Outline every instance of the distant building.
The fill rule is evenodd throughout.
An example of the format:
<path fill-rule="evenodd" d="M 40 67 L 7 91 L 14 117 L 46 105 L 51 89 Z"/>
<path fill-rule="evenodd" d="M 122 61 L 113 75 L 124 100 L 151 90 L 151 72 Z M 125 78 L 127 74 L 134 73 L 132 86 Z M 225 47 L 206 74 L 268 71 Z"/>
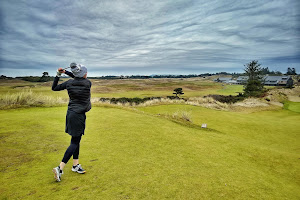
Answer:
<path fill-rule="evenodd" d="M 272 86 L 284 86 L 291 87 L 293 84 L 293 80 L 291 76 L 272 76 L 266 75 L 263 79 L 265 85 Z"/>
<path fill-rule="evenodd" d="M 230 80 L 231 82 L 232 78 L 226 77 L 220 77 L 216 79 L 213 81 L 218 82 L 225 83 L 229 83 Z"/>
<path fill-rule="evenodd" d="M 285 86 L 289 87 L 293 85 L 293 78 L 292 80 L 291 76 L 271 76 L 267 75 L 263 77 L 262 80 L 264 83 L 264 85 L 273 86 Z M 237 81 L 237 84 L 246 84 L 248 80 L 248 76 L 239 76 L 236 81 Z"/>
<path fill-rule="evenodd" d="M 264 85 L 271 86 L 282 86 L 291 87 L 293 84 L 293 80 L 291 76 L 271 76 L 267 75 L 262 78 Z M 249 79 L 248 76 L 240 76 L 235 80 L 231 79 L 233 78 L 225 77 L 220 77 L 214 80 L 216 82 L 226 83 L 231 84 L 236 84 L 245 85 Z"/>
<path fill-rule="evenodd" d="M 246 84 L 248 80 L 248 76 L 239 76 L 236 81 L 236 84 L 241 84 L 242 85 Z"/>
<path fill-rule="evenodd" d="M 237 81 L 235 80 L 229 80 L 228 83 L 231 84 L 237 84 Z"/>

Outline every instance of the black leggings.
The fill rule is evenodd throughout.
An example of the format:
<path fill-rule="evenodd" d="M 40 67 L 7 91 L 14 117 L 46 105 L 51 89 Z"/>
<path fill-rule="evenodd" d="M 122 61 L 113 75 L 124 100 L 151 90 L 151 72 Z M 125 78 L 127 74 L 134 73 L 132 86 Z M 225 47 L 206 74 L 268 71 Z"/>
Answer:
<path fill-rule="evenodd" d="M 77 137 L 73 137 L 73 135 L 71 139 L 71 143 L 70 145 L 66 151 L 62 160 L 62 162 L 67 163 L 73 154 L 73 159 L 77 159 L 79 158 L 79 154 L 80 144 L 81 136 Z"/>

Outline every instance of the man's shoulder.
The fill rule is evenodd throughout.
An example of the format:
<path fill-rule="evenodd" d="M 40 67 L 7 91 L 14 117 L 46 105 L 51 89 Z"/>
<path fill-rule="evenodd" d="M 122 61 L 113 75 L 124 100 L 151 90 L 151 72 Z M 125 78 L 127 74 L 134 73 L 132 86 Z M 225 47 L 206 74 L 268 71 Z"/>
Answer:
<path fill-rule="evenodd" d="M 67 79 L 66 83 L 69 84 L 73 82 L 75 80 L 72 78 L 68 80 Z"/>
<path fill-rule="evenodd" d="M 90 88 L 91 84 L 91 81 L 87 79 L 81 78 L 76 78 L 74 79 L 70 79 L 66 82 L 68 82 L 67 85 L 74 85 L 78 86 L 80 85 L 85 86 L 89 86 Z"/>
<path fill-rule="evenodd" d="M 88 79 L 86 79 L 87 81 L 90 85 L 91 87 L 92 83 L 89 79 Z"/>

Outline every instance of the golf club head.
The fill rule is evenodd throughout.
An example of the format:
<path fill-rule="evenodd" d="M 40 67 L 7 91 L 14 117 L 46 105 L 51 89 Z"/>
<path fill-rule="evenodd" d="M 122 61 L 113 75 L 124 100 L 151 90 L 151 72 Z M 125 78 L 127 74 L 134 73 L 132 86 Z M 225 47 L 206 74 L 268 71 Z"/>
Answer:
<path fill-rule="evenodd" d="M 77 64 L 74 66 L 69 67 L 72 69 L 72 72 L 79 72 L 81 69 L 81 65 L 79 64 Z"/>
<path fill-rule="evenodd" d="M 78 65 L 74 66 L 70 67 L 70 66 L 62 69 L 65 70 L 70 68 L 73 69 L 77 68 L 76 72 L 77 71 L 80 71 L 81 68 L 80 65 Z"/>

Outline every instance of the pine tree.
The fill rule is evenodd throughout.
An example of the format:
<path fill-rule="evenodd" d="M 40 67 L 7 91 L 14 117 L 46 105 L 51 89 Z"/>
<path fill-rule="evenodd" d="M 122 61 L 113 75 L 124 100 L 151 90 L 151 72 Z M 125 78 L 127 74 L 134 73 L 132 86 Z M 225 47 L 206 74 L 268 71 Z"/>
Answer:
<path fill-rule="evenodd" d="M 174 89 L 174 91 L 176 93 L 172 93 L 176 95 L 177 98 L 179 94 L 180 95 L 184 94 L 182 88 L 178 88 Z"/>
<path fill-rule="evenodd" d="M 246 85 L 245 86 L 244 91 L 244 95 L 248 97 L 248 96 L 257 97 L 261 96 L 263 94 L 264 90 L 262 79 L 262 69 L 260 68 L 260 64 L 258 64 L 258 61 L 254 60 L 249 63 L 245 65 L 245 73 L 248 77 L 248 80 Z"/>

